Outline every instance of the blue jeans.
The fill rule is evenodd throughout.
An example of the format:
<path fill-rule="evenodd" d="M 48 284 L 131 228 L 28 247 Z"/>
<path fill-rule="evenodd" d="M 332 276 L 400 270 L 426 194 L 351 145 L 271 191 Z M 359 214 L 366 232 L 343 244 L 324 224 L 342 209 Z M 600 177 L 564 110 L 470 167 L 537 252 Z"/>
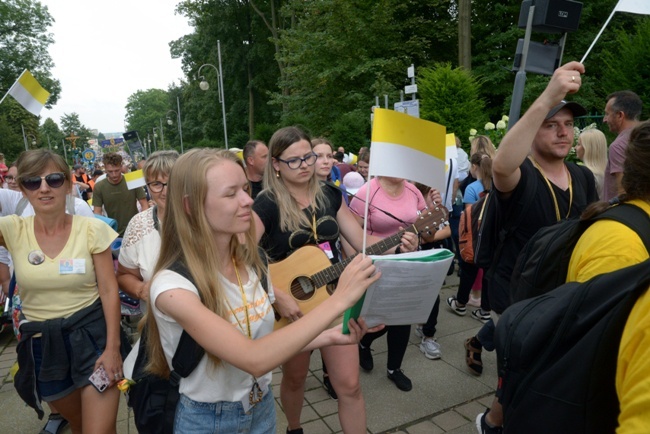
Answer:
<path fill-rule="evenodd" d="M 205 434 L 209 433 L 240 434 L 248 433 L 253 434 L 275 434 L 276 428 L 276 417 L 273 394 L 270 389 L 260 402 L 253 407 L 248 414 L 244 412 L 241 402 L 228 402 L 224 401 L 213 403 L 206 403 L 194 401 L 182 394 L 177 405 L 174 426 L 174 433 L 191 434 Z"/>

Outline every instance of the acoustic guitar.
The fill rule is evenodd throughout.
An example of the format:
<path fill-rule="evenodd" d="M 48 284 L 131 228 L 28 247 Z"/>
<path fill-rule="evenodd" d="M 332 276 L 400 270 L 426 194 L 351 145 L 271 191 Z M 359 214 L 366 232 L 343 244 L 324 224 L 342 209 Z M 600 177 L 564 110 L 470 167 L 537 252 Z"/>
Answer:
<path fill-rule="evenodd" d="M 303 313 L 309 312 L 333 293 L 335 286 L 330 284 L 339 277 L 345 268 L 358 254 L 348 258 L 336 264 L 332 264 L 326 254 L 318 246 L 308 245 L 298 249 L 285 259 L 278 262 L 269 264 L 269 270 L 273 286 L 285 291 L 294 297 Z M 408 231 L 419 235 L 424 232 L 431 234 L 435 233 L 440 225 L 444 224 L 448 219 L 448 211 L 444 206 L 438 205 L 432 211 L 426 208 L 418 213 L 417 219 L 412 225 L 381 241 L 366 248 L 365 255 L 378 255 L 400 244 L 402 235 Z M 282 328 L 289 323 L 288 319 L 276 315 L 276 321 L 274 329 Z"/>

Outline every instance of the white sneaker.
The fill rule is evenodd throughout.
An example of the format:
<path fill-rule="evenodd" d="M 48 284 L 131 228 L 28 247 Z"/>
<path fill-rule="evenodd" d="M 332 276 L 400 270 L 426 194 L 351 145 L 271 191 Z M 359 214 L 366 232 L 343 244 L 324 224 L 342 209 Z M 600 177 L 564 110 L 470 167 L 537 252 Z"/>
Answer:
<path fill-rule="evenodd" d="M 432 338 L 426 338 L 426 337 L 422 339 L 420 346 L 420 351 L 424 354 L 426 358 L 433 360 L 441 358 L 441 352 L 440 345 Z"/>

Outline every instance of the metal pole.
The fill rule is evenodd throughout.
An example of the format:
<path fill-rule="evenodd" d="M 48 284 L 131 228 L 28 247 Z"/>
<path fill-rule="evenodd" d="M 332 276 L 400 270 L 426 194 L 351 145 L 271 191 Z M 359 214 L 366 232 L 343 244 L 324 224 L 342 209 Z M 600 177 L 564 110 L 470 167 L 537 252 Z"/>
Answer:
<path fill-rule="evenodd" d="M 28 147 L 27 140 L 25 133 L 24 127 L 22 123 L 21 122 L 22 135 L 23 135 L 25 150 L 28 151 Z"/>
<path fill-rule="evenodd" d="M 411 85 L 415 85 L 415 75 L 414 73 L 412 78 L 411 76 Z M 416 99 L 416 93 L 413 93 L 412 96 L 412 100 L 415 101 Z M 411 64 L 411 69 L 412 67 L 414 72 L 414 64 Z"/>
<path fill-rule="evenodd" d="M 520 118 L 521 108 L 526 81 L 526 65 L 528 52 L 532 30 L 532 23 L 535 10 L 535 5 L 530 5 L 525 35 L 522 51 L 521 63 L 516 74 L 510 110 L 509 115 L 508 130 L 510 130 Z"/>
<path fill-rule="evenodd" d="M 156 128 L 154 127 L 152 131 L 154 143 L 154 151 L 157 151 L 156 134 L 155 131 Z"/>
<path fill-rule="evenodd" d="M 51 152 L 51 145 L 49 135 L 47 135 L 48 143 L 48 147 Z"/>
<path fill-rule="evenodd" d="M 161 137 L 161 142 L 162 142 L 161 146 L 161 150 L 164 150 L 164 138 L 163 125 L 162 120 L 163 119 L 159 118 L 160 125 Z"/>
<path fill-rule="evenodd" d="M 385 109 L 388 109 L 388 95 L 386 94 L 384 95 Z"/>
<path fill-rule="evenodd" d="M 220 42 L 218 39 L 218 51 L 219 73 L 219 84 L 220 98 L 222 106 L 222 110 L 224 131 L 225 146 L 228 150 L 228 140 L 227 133 L 225 103 L 223 84 L 223 78 L 221 57 Z"/>
<path fill-rule="evenodd" d="M 68 161 L 67 158 L 67 153 L 65 144 L 65 140 L 63 139 L 62 138 L 62 142 L 64 154 L 64 158 L 66 162 L 66 165 Z"/>
<path fill-rule="evenodd" d="M 182 133 L 181 116 L 180 103 L 178 95 L 177 98 L 177 106 L 178 124 L 179 136 L 181 149 L 181 153 L 182 155 L 184 151 L 183 144 Z"/>

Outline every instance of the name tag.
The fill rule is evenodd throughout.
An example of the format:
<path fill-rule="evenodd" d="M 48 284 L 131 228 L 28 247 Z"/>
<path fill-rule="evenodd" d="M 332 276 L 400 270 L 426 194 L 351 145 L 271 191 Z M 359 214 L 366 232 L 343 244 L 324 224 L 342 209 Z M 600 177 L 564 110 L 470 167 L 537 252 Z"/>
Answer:
<path fill-rule="evenodd" d="M 330 260 L 334 258 L 334 257 L 331 246 L 329 242 L 325 242 L 318 245 L 318 246 L 327 256 Z"/>
<path fill-rule="evenodd" d="M 85 259 L 61 259 L 59 265 L 59 274 L 63 275 L 68 274 L 85 274 L 86 270 Z"/>

